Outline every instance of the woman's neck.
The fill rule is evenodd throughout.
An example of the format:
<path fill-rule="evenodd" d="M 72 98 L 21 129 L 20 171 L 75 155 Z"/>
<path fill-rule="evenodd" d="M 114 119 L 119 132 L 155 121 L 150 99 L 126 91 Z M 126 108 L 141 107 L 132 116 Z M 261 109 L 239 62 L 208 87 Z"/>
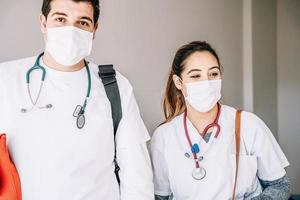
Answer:
<path fill-rule="evenodd" d="M 206 126 L 212 123 L 215 119 L 217 115 L 218 111 L 218 104 L 215 105 L 210 111 L 203 113 L 199 112 L 189 105 L 187 103 L 187 116 L 199 133 L 202 133 Z"/>
<path fill-rule="evenodd" d="M 81 70 L 85 65 L 83 60 L 76 64 L 72 66 L 64 66 L 56 62 L 48 52 L 45 52 L 42 59 L 43 59 L 44 64 L 48 67 L 55 70 L 65 72 L 73 72 Z"/>

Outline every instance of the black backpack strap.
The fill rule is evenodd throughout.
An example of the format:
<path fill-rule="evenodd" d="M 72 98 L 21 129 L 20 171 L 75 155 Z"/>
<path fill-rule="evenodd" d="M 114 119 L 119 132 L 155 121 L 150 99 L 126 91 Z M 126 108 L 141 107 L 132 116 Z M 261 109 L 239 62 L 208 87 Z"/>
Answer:
<path fill-rule="evenodd" d="M 114 156 L 115 172 L 117 179 L 118 183 L 120 183 L 119 172 L 120 169 L 117 162 L 116 155 L 116 134 L 119 123 L 122 117 L 122 113 L 121 100 L 118 86 L 116 78 L 116 73 L 113 67 L 113 65 L 100 65 L 98 66 L 99 70 L 99 73 L 98 71 L 99 76 L 102 80 L 107 96 L 111 104 L 111 109 L 113 122 L 114 130 L 114 137 L 115 149 Z"/>

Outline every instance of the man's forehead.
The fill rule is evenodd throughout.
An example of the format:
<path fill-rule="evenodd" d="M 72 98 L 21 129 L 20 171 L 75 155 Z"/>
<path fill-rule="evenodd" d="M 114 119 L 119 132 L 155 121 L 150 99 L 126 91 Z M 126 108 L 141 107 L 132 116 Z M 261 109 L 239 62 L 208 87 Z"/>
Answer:
<path fill-rule="evenodd" d="M 63 13 L 67 15 L 75 15 L 86 16 L 93 17 L 93 5 L 92 7 L 91 3 L 82 1 L 83 2 L 75 2 L 71 0 L 55 0 L 51 2 L 51 9 L 49 14 L 54 13 Z"/>

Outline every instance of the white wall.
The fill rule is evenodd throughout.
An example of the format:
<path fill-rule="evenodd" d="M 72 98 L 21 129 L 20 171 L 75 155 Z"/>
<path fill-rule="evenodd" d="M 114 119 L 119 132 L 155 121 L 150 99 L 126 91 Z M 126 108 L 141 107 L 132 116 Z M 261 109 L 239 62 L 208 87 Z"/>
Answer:
<path fill-rule="evenodd" d="M 161 101 L 163 88 L 174 54 L 178 47 L 193 40 L 208 40 L 217 50 L 225 70 L 224 93 L 224 102 L 239 107 L 243 104 L 242 89 L 242 0 L 191 0 L 187 1 L 177 0 L 153 0 L 149 1 L 133 0 L 102 0 L 101 25 L 94 46 L 94 52 L 90 59 L 99 64 L 112 63 L 125 75 L 129 78 L 134 87 L 142 115 L 151 133 L 163 119 Z M 42 35 L 39 33 L 38 18 L 42 1 L 32 0 L 0 0 L 0 37 L 0 61 L 15 59 L 36 54 L 43 49 Z"/>
<path fill-rule="evenodd" d="M 288 174 L 292 181 L 292 187 L 293 193 L 300 193 L 300 117 L 299 119 L 300 108 L 299 104 L 300 100 L 300 61 L 299 63 L 300 55 L 300 0 L 278 0 L 277 31 L 277 53 L 278 75 L 278 104 L 279 140 L 292 166 L 288 170 Z"/>
<path fill-rule="evenodd" d="M 276 8 L 277 8 L 276 1 L 272 0 L 252 0 L 252 26 L 253 66 L 253 99 L 254 111 L 258 116 L 262 118 L 272 131 L 273 134 L 277 137 L 277 76 L 276 53 L 276 18 L 277 13 Z"/>

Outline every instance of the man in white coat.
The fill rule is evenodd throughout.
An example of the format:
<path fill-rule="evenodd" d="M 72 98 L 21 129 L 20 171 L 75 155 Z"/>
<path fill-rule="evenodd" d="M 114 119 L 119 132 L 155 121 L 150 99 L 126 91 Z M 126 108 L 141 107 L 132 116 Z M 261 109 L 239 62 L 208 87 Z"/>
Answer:
<path fill-rule="evenodd" d="M 98 66 L 84 59 L 91 53 L 92 43 L 98 26 L 99 10 L 99 0 L 44 0 L 40 20 L 41 29 L 46 43 L 45 52 L 39 56 L 4 63 L 0 63 L 0 133 L 7 133 L 8 145 L 12 159 L 15 164 L 20 176 L 23 200 L 154 200 L 151 164 L 147 150 L 146 143 L 150 138 L 143 122 L 140 116 L 132 88 L 127 79 L 117 72 L 116 77 L 121 98 L 122 116 L 114 142 L 114 127 L 112 118 L 111 105 L 102 82 L 98 75 Z M 114 170 L 115 141 L 116 143 L 116 156 L 120 169 L 119 173 L 120 181 L 119 185 Z"/>

